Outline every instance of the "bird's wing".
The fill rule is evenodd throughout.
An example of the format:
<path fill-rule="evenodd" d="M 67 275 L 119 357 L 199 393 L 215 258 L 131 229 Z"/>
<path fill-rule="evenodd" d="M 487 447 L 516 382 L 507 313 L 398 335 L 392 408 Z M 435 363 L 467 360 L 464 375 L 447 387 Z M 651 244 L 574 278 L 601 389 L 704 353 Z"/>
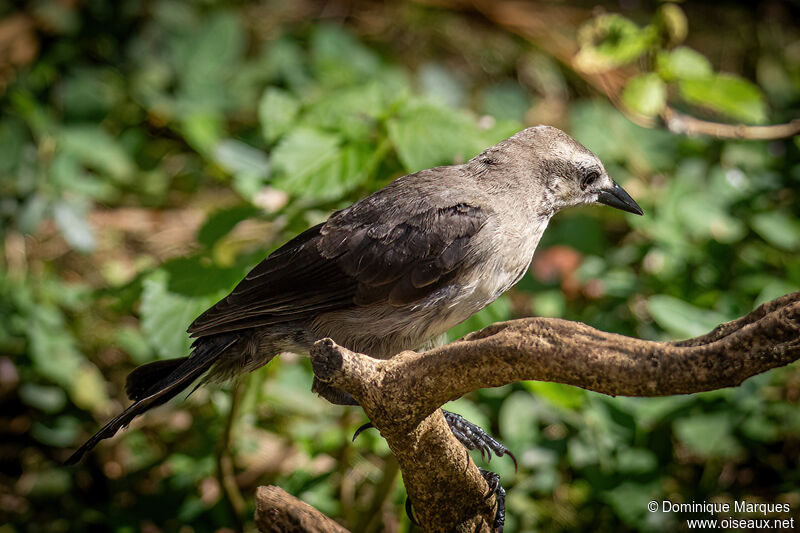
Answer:
<path fill-rule="evenodd" d="M 375 195 L 331 216 L 327 222 L 309 229 L 276 251 L 249 272 L 230 294 L 197 318 L 187 330 L 195 337 L 310 318 L 322 312 L 378 303 L 402 306 L 415 302 L 431 294 L 452 278 L 458 266 L 469 260 L 470 241 L 486 222 L 489 213 L 476 206 L 465 203 L 441 201 L 419 195 L 398 209 L 390 194 Z"/>

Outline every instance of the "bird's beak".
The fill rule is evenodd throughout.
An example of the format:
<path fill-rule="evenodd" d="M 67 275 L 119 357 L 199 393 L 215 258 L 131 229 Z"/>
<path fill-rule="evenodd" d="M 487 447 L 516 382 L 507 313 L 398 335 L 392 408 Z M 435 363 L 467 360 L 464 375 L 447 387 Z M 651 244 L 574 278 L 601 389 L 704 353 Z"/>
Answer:
<path fill-rule="evenodd" d="M 601 190 L 598 195 L 597 202 L 625 211 L 639 215 L 643 215 L 643 211 L 628 193 L 615 182 L 613 182 L 613 186 L 607 189 Z"/>

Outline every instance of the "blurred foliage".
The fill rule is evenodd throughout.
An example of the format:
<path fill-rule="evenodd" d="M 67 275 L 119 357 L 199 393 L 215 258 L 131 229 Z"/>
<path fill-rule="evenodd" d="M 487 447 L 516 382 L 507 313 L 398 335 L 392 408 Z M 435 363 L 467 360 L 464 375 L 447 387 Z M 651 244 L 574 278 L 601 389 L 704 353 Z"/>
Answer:
<path fill-rule="evenodd" d="M 529 123 L 556 122 L 593 150 L 646 211 L 641 219 L 599 207 L 562 213 L 550 224 L 529 274 L 508 294 L 452 331 L 452 339 L 495 321 L 533 314 L 580 320 L 599 328 L 656 340 L 697 335 L 776 296 L 800 289 L 800 148 L 796 139 L 756 142 L 687 138 L 633 125 L 569 71 L 527 43 L 469 15 L 408 4 L 374 7 L 344 4 L 333 14 L 314 2 L 41 2 L 18 8 L 0 7 L 0 48 L 16 44 L 0 66 L 0 234 L 3 244 L 0 274 L 0 519 L 3 531 L 211 531 L 239 527 L 218 475 L 218 453 L 233 456 L 236 484 L 250 506 L 239 518 L 251 529 L 252 493 L 258 484 L 276 483 L 357 531 L 407 530 L 403 488 L 385 443 L 373 432 L 349 441 L 364 414 L 325 403 L 310 392 L 311 374 L 307 359 L 285 356 L 244 379 L 230 428 L 231 396 L 225 388 L 208 387 L 147 415 L 114 440 L 105 442 L 76 469 L 59 466 L 76 444 L 125 405 L 123 378 L 136 364 L 185 354 L 187 323 L 233 286 L 246 270 L 287 239 L 403 173 L 464 160 Z M 792 366 L 750 379 L 740 388 L 695 395 L 652 399 L 612 398 L 561 385 L 531 382 L 475 392 L 450 407 L 494 432 L 521 460 L 518 474 L 504 458 L 491 462 L 509 490 L 507 531 L 675 530 L 680 517 L 646 511 L 647 501 L 784 501 L 799 509 L 800 375 Z M 654 116 L 669 99 L 691 110 L 749 122 L 776 122 L 797 116 L 800 108 L 800 38 L 791 8 L 779 2 L 760 9 L 744 4 L 730 9 L 663 3 L 655 13 L 598 14 L 577 31 L 584 63 L 608 68 L 638 62 L 645 73 L 628 82 L 622 101 L 635 111 Z M 218 444 L 230 429 L 229 450 Z"/>

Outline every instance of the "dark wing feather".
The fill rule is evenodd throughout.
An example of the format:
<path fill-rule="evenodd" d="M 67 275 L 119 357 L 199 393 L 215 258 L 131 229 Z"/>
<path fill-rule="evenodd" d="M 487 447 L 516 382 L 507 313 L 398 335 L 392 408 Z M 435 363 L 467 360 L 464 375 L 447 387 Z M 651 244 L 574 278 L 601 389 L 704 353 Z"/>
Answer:
<path fill-rule="evenodd" d="M 188 330 L 194 337 L 254 327 L 312 318 L 320 313 L 355 306 L 384 302 L 394 305 L 406 305 L 432 293 L 453 277 L 454 271 L 468 256 L 470 239 L 484 226 L 488 214 L 479 208 L 465 203 L 436 207 L 422 196 L 412 203 L 410 212 L 399 213 L 394 207 L 391 195 L 369 197 L 349 208 L 334 214 L 326 223 L 311 228 L 276 251 L 254 268 L 236 287 L 232 293 L 197 318 Z"/>

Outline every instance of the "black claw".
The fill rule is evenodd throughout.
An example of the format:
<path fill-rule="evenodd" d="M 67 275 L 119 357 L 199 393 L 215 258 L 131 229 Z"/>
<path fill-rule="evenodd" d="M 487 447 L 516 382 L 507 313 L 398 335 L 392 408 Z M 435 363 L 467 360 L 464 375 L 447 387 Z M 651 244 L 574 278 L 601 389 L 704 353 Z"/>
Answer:
<path fill-rule="evenodd" d="M 506 490 L 501 486 L 499 474 L 483 469 L 479 469 L 484 478 L 489 486 L 489 492 L 486 496 L 487 499 L 495 494 L 497 505 L 493 526 L 495 529 L 495 533 L 502 533 L 504 528 L 505 516 L 505 502 Z"/>
<path fill-rule="evenodd" d="M 508 455 L 514 464 L 515 469 L 515 473 L 517 473 L 518 469 L 518 465 L 517 460 L 514 454 L 510 451 L 506 450 L 505 454 Z"/>
<path fill-rule="evenodd" d="M 405 510 L 408 517 L 414 525 L 419 525 L 413 514 L 412 504 L 411 503 L 409 498 L 407 497 L 405 501 Z"/>
<path fill-rule="evenodd" d="M 489 499 L 496 491 L 499 484 L 500 478 L 498 474 L 490 471 L 479 468 L 479 470 L 487 483 L 489 487 L 489 491 L 487 493 L 484 497 L 484 499 Z"/>
<path fill-rule="evenodd" d="M 499 457 L 507 455 L 511 458 L 514 463 L 516 472 L 518 467 L 516 457 L 503 445 L 478 426 L 469 422 L 459 415 L 448 411 L 442 410 L 446 420 L 456 438 L 469 450 L 478 450 L 481 454 L 482 459 L 489 461 L 492 459 L 492 451 Z"/>
<path fill-rule="evenodd" d="M 358 428 L 355 432 L 352 438 L 352 441 L 356 441 L 355 440 L 360 433 L 367 429 L 372 428 L 374 427 L 372 423 L 371 422 L 367 422 Z M 516 465 L 516 460 L 515 463 Z"/>

